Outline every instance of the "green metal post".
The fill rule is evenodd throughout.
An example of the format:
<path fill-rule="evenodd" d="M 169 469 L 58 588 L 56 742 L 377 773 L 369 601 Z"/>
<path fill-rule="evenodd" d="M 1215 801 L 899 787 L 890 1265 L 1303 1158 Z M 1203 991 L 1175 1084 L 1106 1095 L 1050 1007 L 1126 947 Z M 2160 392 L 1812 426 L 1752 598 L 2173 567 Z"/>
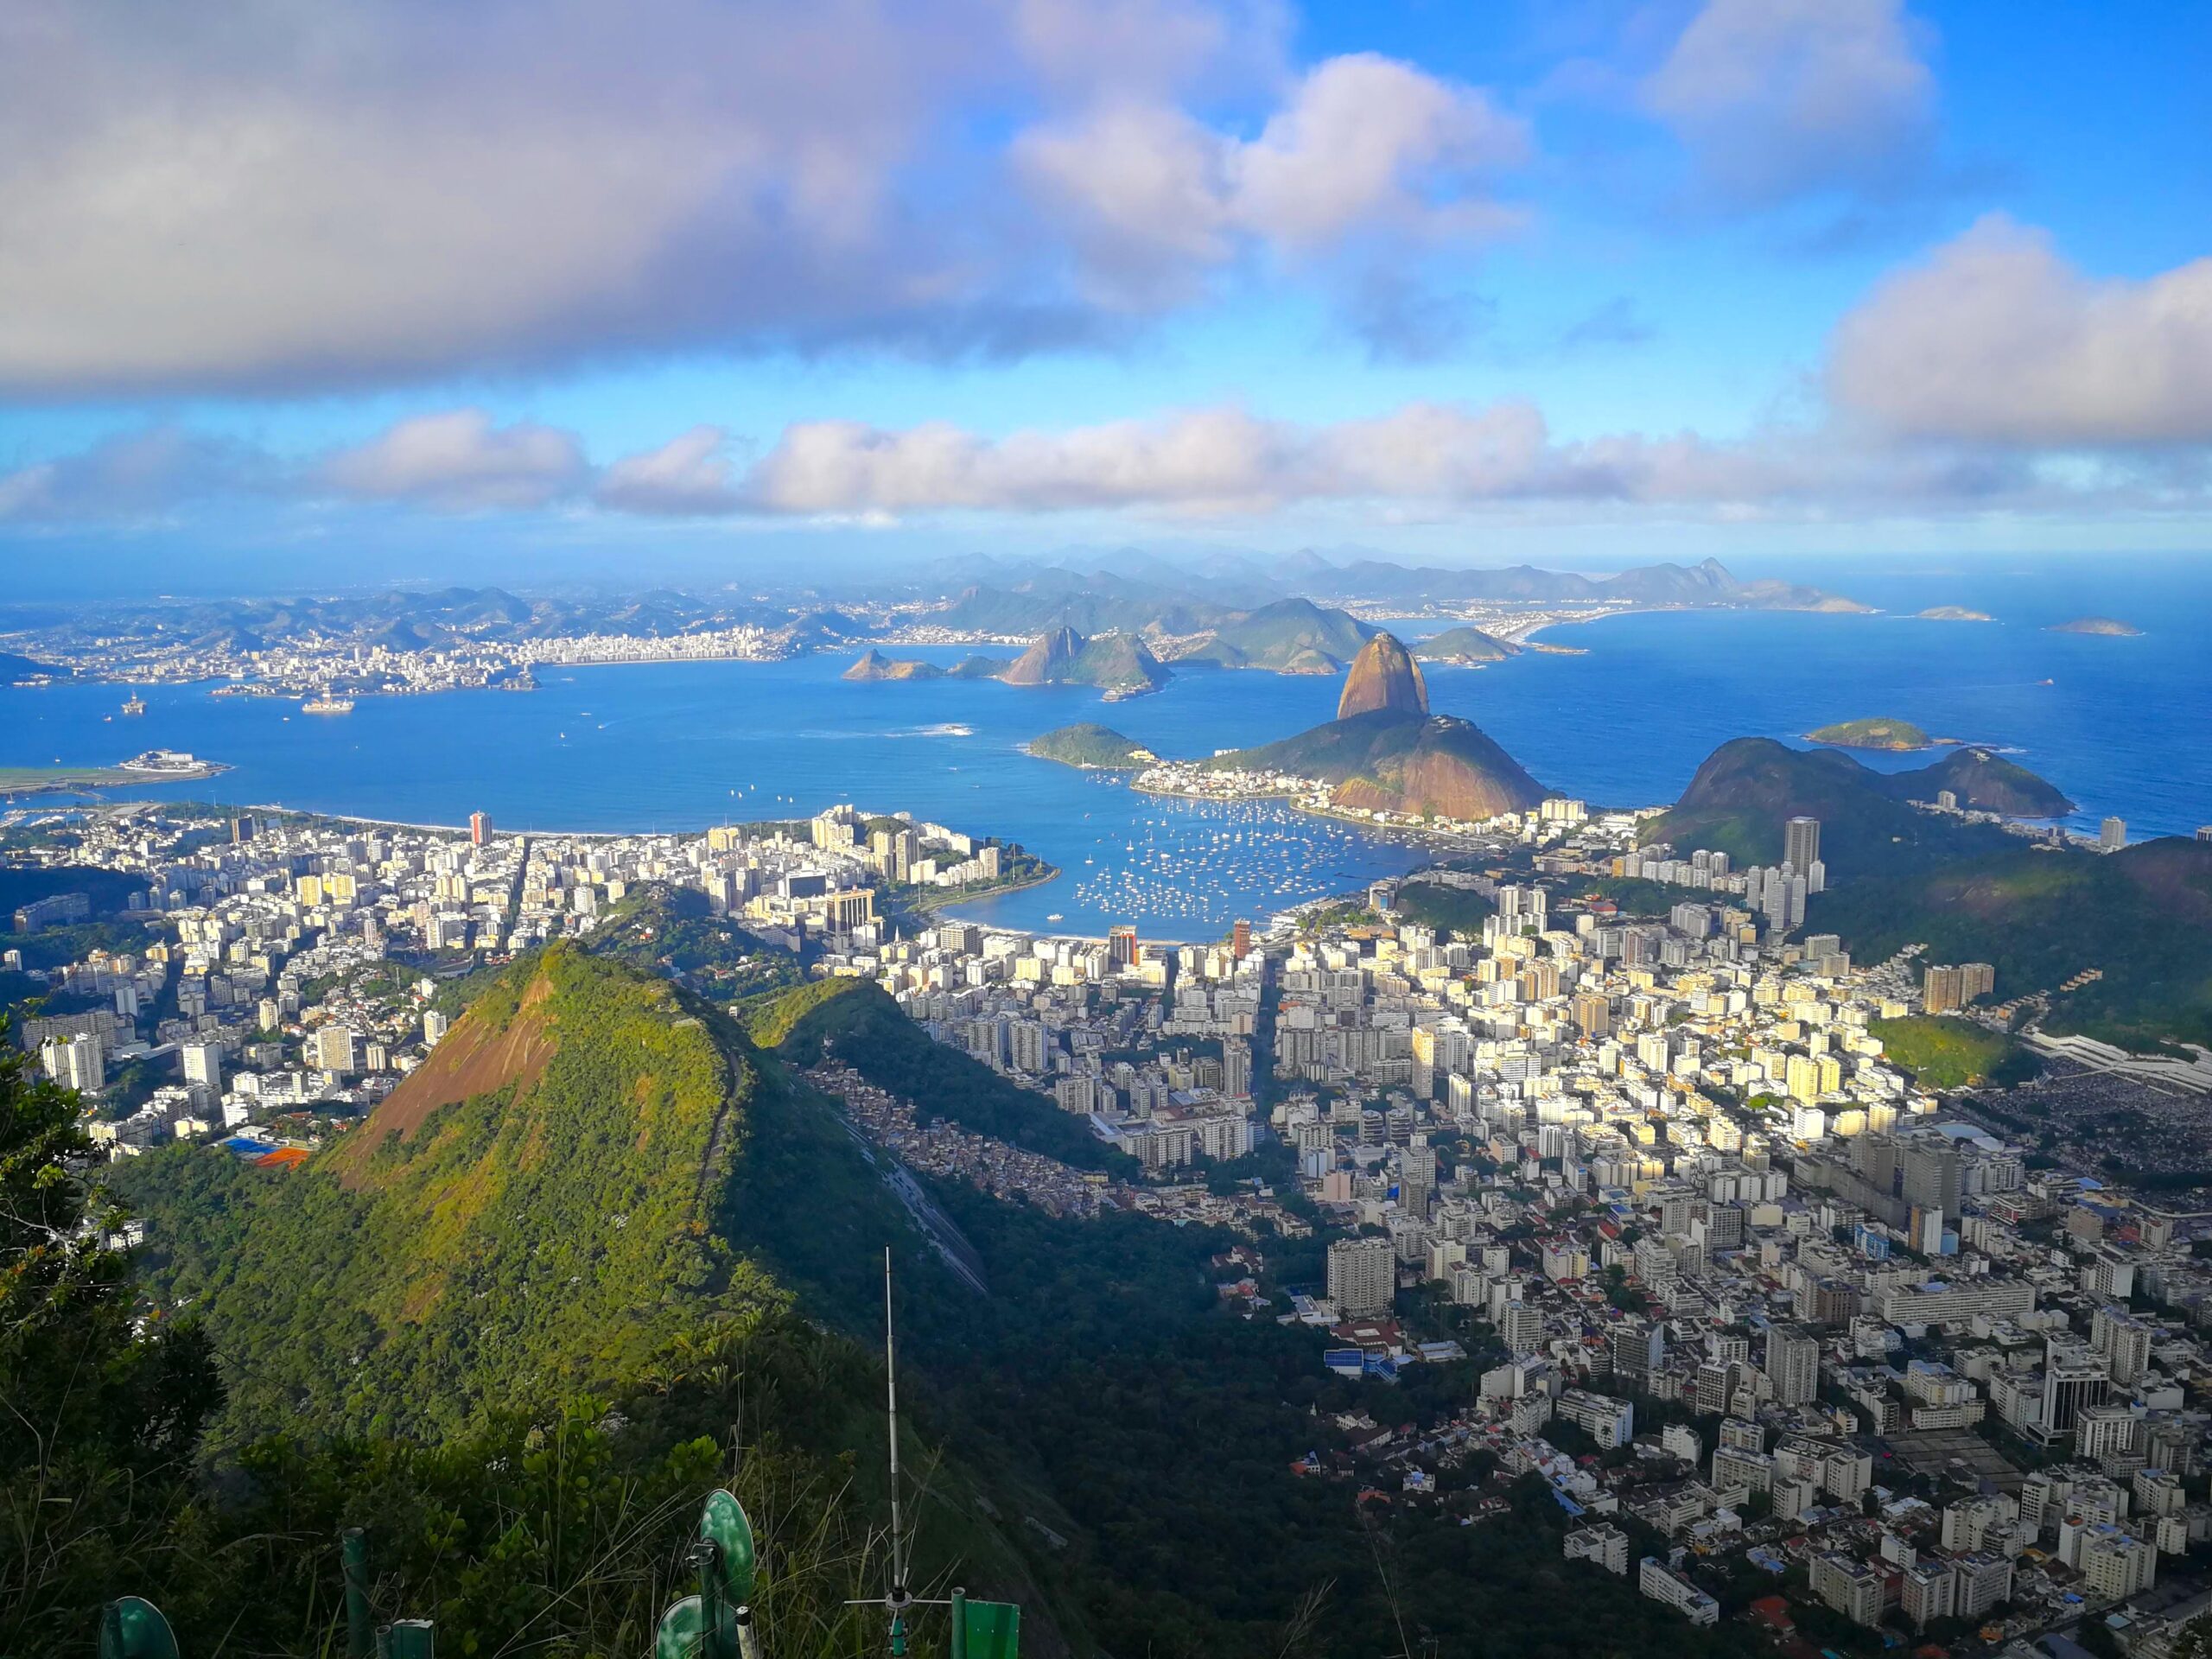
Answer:
<path fill-rule="evenodd" d="M 966 1645 L 966 1599 L 963 1588 L 955 1586 L 950 1592 L 950 1613 L 951 1630 L 950 1659 L 963 1659 Z"/>
<path fill-rule="evenodd" d="M 379 1628 L 377 1633 L 376 1659 L 435 1659 L 435 1624 L 429 1620 L 400 1620 Z"/>
<path fill-rule="evenodd" d="M 137 1596 L 126 1596 L 105 1603 L 101 1614 L 99 1651 L 101 1659 L 178 1659 L 178 1648 L 173 1633 L 162 1614 L 150 1603 Z"/>
<path fill-rule="evenodd" d="M 374 1659 L 375 1629 L 369 1596 L 369 1569 L 365 1531 L 359 1528 L 347 1528 L 340 1535 L 345 1603 L 347 1625 L 347 1659 Z"/>

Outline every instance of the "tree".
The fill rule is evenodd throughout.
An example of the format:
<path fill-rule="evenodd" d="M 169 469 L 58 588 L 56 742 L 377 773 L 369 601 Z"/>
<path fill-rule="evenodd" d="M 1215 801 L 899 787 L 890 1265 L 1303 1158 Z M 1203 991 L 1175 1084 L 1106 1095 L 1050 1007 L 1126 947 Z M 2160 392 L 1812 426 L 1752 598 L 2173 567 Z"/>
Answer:
<path fill-rule="evenodd" d="M 79 1096 L 35 1074 L 0 1030 L 0 1653 L 58 1651 L 84 1644 L 87 1611 L 112 1592 L 117 1564 L 167 1532 L 188 1497 L 200 1426 L 222 1396 L 206 1339 L 189 1325 L 142 1337 L 133 1329 L 130 1263 L 92 1209 L 86 1177 L 95 1152 L 80 1124 Z"/>

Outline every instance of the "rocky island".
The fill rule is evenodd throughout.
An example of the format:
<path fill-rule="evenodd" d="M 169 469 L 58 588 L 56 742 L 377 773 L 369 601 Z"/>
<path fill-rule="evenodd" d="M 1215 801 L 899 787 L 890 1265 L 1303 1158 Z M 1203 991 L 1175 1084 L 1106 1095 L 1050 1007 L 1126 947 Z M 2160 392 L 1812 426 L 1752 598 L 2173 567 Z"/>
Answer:
<path fill-rule="evenodd" d="M 1450 629 L 1414 644 L 1411 653 L 1419 659 L 1465 666 L 1486 664 L 1518 654 L 1522 648 L 1471 626 Z"/>
<path fill-rule="evenodd" d="M 1151 750 L 1109 728 L 1093 722 L 1079 722 L 1044 733 L 1027 745 L 1027 752 L 1035 757 L 1086 770 L 1126 770 L 1148 764 L 1159 759 Z"/>
<path fill-rule="evenodd" d="M 2107 637 L 2139 637 L 2143 630 L 2119 620 L 2099 616 L 2085 616 L 2050 626 L 2047 631 L 2066 633 Z"/>
<path fill-rule="evenodd" d="M 1995 620 L 1991 614 L 1979 610 L 1956 606 L 1939 606 L 1928 608 L 1916 613 L 1916 619 L 1945 621 L 1975 622 L 1991 622 Z"/>
<path fill-rule="evenodd" d="M 870 648 L 844 671 L 841 677 L 848 681 L 861 683 L 930 680 L 943 677 L 945 671 L 937 665 L 920 659 L 894 659 L 887 658 L 875 649 Z"/>
<path fill-rule="evenodd" d="M 1885 718 L 1866 718 L 1835 723 L 1821 728 L 1807 735 L 1809 741 L 1837 747 L 1891 752 L 1909 752 L 1929 747 L 1942 741 L 1930 738 L 1925 731 L 1910 721 Z"/>

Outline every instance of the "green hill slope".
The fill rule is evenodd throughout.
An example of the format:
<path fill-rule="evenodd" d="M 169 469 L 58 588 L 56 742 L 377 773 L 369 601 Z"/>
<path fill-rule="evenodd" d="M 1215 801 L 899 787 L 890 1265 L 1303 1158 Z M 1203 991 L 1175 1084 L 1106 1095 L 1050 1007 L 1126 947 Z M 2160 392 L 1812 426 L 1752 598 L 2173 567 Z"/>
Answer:
<path fill-rule="evenodd" d="M 1839 932 L 1858 960 L 1876 961 L 1907 943 L 1924 943 L 1932 962 L 1986 961 L 1994 965 L 1999 998 L 2052 991 L 2092 967 L 2102 976 L 2054 998 L 2046 1027 L 2056 1033 L 2078 1031 L 2139 1049 L 2176 1039 L 2212 1044 L 2212 846 L 2175 837 L 2139 843 L 2115 855 L 2033 850 L 2016 842 L 1939 868 L 1851 882 L 1812 899 L 1808 928 Z"/>
<path fill-rule="evenodd" d="M 715 1201 L 737 1169 L 762 1077 L 747 1057 L 718 1042 L 668 983 L 558 945 L 518 963 L 479 995 L 429 1058 L 358 1128 L 282 1181 L 199 1148 L 125 1173 L 124 1190 L 149 1217 L 156 1300 L 204 1306 L 231 1378 L 234 1425 L 294 1421 L 356 1430 L 462 1426 L 500 1408 L 542 1405 L 632 1377 L 677 1332 L 721 1320 L 745 1323 L 785 1304 L 786 1294 L 713 1230 Z"/>
<path fill-rule="evenodd" d="M 1665 842 L 1681 853 L 1699 848 L 1727 852 L 1738 866 L 1778 862 L 1783 855 L 1783 823 L 1790 816 L 1810 815 L 1821 822 L 1821 854 L 1833 881 L 1930 865 L 1952 858 L 2017 845 L 1992 826 L 1970 826 L 1917 811 L 1893 793 L 1908 787 L 1834 750 L 1800 751 L 1769 738 L 1742 738 L 1724 744 L 1701 764 L 1675 806 L 1644 824 L 1639 836 L 1646 843 Z"/>
<path fill-rule="evenodd" d="M 1150 750 L 1114 729 L 1092 722 L 1079 722 L 1042 734 L 1025 746 L 1032 756 L 1080 768 L 1120 770 L 1146 764 L 1156 758 Z"/>
<path fill-rule="evenodd" d="M 1356 656 L 1375 629 L 1339 609 L 1319 606 L 1306 599 L 1293 597 L 1224 619 L 1213 630 L 1212 638 L 1183 660 L 1209 661 L 1224 665 L 1304 673 L 1334 673 Z"/>

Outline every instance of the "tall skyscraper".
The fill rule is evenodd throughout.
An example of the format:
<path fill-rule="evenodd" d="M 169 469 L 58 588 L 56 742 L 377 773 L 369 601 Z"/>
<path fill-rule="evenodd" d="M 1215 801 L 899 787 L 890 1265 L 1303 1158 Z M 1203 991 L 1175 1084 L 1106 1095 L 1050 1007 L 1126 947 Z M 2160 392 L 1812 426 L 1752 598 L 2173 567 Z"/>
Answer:
<path fill-rule="evenodd" d="M 316 1066 L 320 1071 L 342 1075 L 358 1071 L 354 1033 L 350 1027 L 338 1024 L 328 1024 L 319 1027 L 313 1036 Z"/>
<path fill-rule="evenodd" d="M 219 1101 L 222 1094 L 221 1045 L 212 1041 L 188 1042 L 180 1047 L 183 1078 L 197 1105 Z"/>
<path fill-rule="evenodd" d="M 1108 935 L 1109 966 L 1116 970 L 1130 967 L 1137 962 L 1139 951 L 1137 931 L 1134 925 L 1111 925 Z"/>
<path fill-rule="evenodd" d="M 1808 875 L 1820 856 L 1820 821 L 1808 815 L 1790 817 L 1785 823 L 1784 861 L 1799 875 Z"/>
<path fill-rule="evenodd" d="M 483 845 L 491 831 L 491 821 L 487 814 L 480 810 L 471 813 L 469 820 L 469 826 L 472 843 L 478 846 Z"/>
<path fill-rule="evenodd" d="M 1961 969 L 1955 966 L 1930 964 L 1923 969 L 1923 1011 L 1930 1015 L 1955 1010 L 1964 1005 L 1963 976 Z"/>
<path fill-rule="evenodd" d="M 1776 1327 L 1768 1332 L 1765 1343 L 1765 1370 L 1778 1402 L 1784 1405 L 1802 1404 L 1813 1401 L 1818 1395 L 1819 1344 L 1815 1338 L 1797 1327 Z"/>
<path fill-rule="evenodd" d="M 1327 1290 L 1341 1317 L 1356 1318 L 1388 1313 L 1394 1300 L 1395 1273 L 1394 1253 L 1389 1238 L 1370 1236 L 1342 1239 L 1330 1245 L 1327 1253 Z"/>
<path fill-rule="evenodd" d="M 2109 853 L 2123 849 L 2126 844 L 2126 832 L 2125 821 L 2118 817 L 2107 817 L 2101 821 L 2099 840 L 2099 848 L 2101 852 Z"/>
<path fill-rule="evenodd" d="M 1251 947 L 1251 926 L 1248 919 L 1239 918 L 1233 923 L 1231 944 L 1233 957 L 1240 962 L 1249 954 Z"/>

